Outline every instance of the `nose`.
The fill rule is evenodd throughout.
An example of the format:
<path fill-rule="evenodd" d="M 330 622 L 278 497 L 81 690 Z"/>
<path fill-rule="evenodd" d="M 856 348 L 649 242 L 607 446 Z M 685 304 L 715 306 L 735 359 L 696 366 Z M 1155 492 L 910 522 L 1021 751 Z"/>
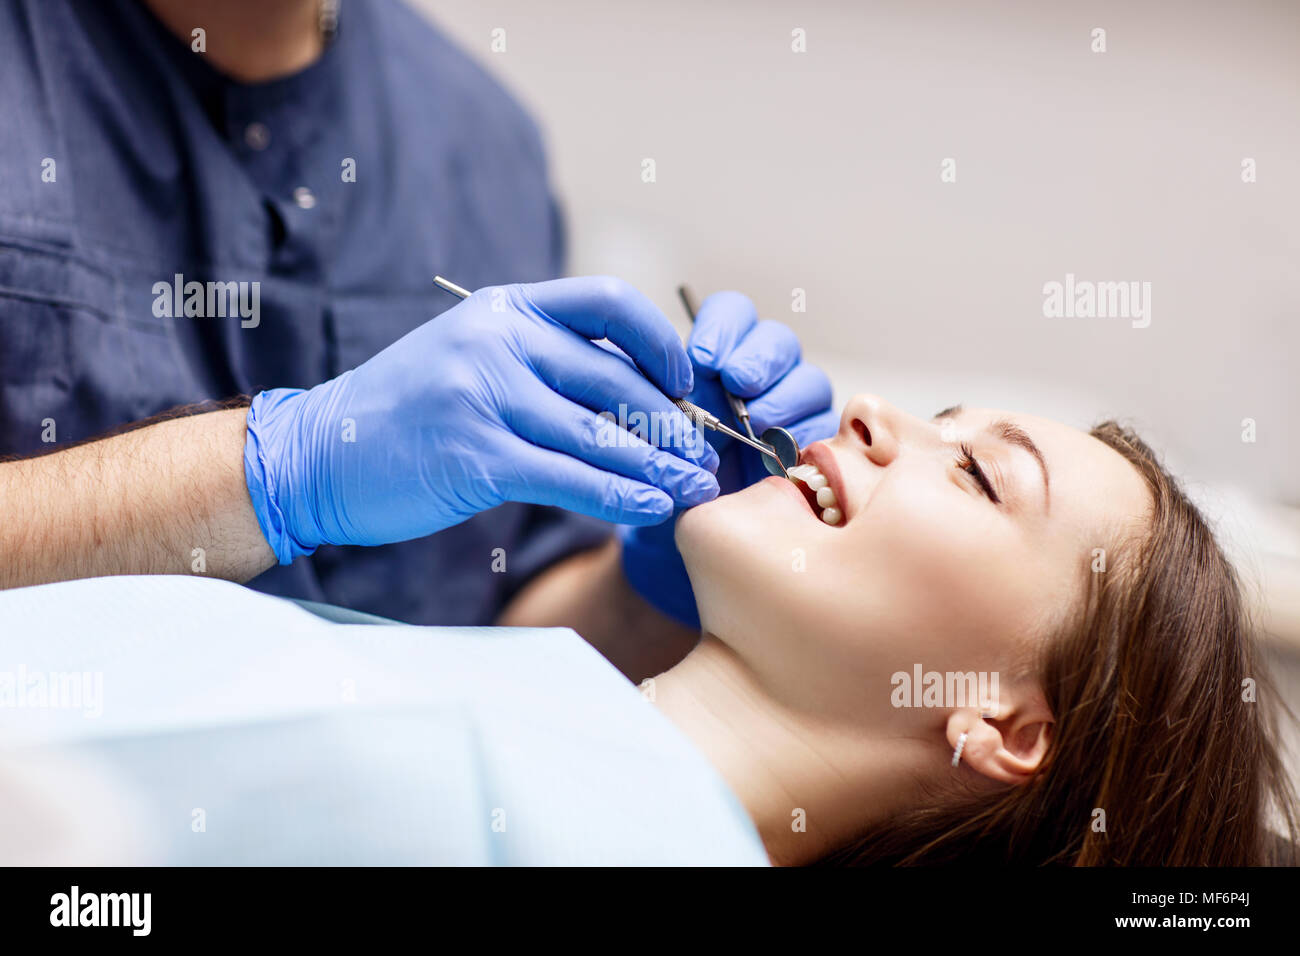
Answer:
<path fill-rule="evenodd" d="M 846 404 L 841 417 L 839 436 L 846 446 L 860 452 L 876 465 L 887 466 L 897 458 L 899 451 L 899 438 L 906 416 L 897 408 L 879 396 L 864 393 L 856 395 Z"/>

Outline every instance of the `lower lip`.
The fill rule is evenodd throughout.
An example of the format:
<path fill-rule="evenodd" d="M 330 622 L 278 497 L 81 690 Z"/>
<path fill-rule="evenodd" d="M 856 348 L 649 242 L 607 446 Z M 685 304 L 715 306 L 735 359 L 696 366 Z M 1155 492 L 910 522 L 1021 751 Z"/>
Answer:
<path fill-rule="evenodd" d="M 769 476 L 760 483 L 769 485 L 785 494 L 793 497 L 802 507 L 806 511 L 816 518 L 817 516 L 809 504 L 803 493 L 788 479 L 776 476 Z"/>

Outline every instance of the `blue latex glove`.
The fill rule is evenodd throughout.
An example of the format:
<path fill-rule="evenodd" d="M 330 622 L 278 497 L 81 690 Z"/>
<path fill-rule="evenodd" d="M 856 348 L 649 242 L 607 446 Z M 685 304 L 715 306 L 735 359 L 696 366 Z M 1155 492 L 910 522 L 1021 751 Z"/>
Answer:
<path fill-rule="evenodd" d="M 620 280 L 598 277 L 484 288 L 356 368 L 311 389 L 275 389 L 257 394 L 248 411 L 244 474 L 261 529 L 282 565 L 325 544 L 377 545 L 428 535 L 509 500 L 554 505 L 616 523 L 663 522 L 677 506 L 697 504 L 716 496 L 717 454 L 662 393 L 683 396 L 693 387 L 692 367 L 675 329 L 648 299 Z M 656 415 L 679 428 L 670 451 L 654 447 L 597 414 L 620 406 Z M 626 359 L 594 343 L 603 336 L 623 350 Z"/>
<path fill-rule="evenodd" d="M 801 446 L 832 436 L 839 426 L 838 415 L 831 410 L 832 390 L 827 376 L 818 368 L 802 361 L 799 342 L 792 329 L 778 322 L 758 320 L 753 302 L 737 292 L 721 292 L 707 298 L 700 308 L 687 348 L 695 370 L 695 387 L 688 399 L 719 416 L 724 422 L 739 429 L 721 388 L 745 400 L 756 435 L 772 425 L 789 428 Z M 667 521 L 653 527 L 620 527 L 623 569 L 628 582 L 644 598 L 661 611 L 688 626 L 699 627 L 699 618 L 689 579 L 673 539 L 675 521 Z M 722 493 L 732 493 L 768 476 L 761 453 L 721 434 L 709 431 L 708 438 L 721 456 L 716 476 Z"/>

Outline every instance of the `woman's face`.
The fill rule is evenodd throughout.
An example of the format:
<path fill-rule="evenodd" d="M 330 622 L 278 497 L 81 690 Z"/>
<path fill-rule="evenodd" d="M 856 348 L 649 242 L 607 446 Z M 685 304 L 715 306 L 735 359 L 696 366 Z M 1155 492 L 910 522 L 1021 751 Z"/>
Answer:
<path fill-rule="evenodd" d="M 860 394 L 846 405 L 836 436 L 805 448 L 802 462 L 812 462 L 826 478 L 843 517 L 828 525 L 793 482 L 774 477 L 689 511 L 680 517 L 675 536 L 691 577 L 705 630 L 720 637 L 750 665 L 768 690 L 791 705 L 830 717 L 859 716 L 864 708 L 881 712 L 890 707 L 891 675 L 898 671 L 1009 672 L 1081 602 L 1088 576 L 1114 559 L 1114 547 L 1145 520 L 1151 501 L 1141 476 L 1119 454 L 1085 433 L 1050 420 L 977 408 L 947 410 L 929 422 L 906 414 L 878 397 Z"/>

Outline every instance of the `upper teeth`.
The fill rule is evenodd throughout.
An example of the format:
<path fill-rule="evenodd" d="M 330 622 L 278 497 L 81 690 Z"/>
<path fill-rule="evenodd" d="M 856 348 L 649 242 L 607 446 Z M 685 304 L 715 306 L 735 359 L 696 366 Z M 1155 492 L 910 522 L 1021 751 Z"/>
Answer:
<path fill-rule="evenodd" d="M 829 525 L 837 525 L 842 519 L 843 515 L 833 491 L 830 487 L 827 479 L 816 466 L 810 463 L 805 463 L 786 469 L 791 479 L 801 482 L 814 491 L 818 507 L 823 509 L 820 516 L 822 521 Z"/>

